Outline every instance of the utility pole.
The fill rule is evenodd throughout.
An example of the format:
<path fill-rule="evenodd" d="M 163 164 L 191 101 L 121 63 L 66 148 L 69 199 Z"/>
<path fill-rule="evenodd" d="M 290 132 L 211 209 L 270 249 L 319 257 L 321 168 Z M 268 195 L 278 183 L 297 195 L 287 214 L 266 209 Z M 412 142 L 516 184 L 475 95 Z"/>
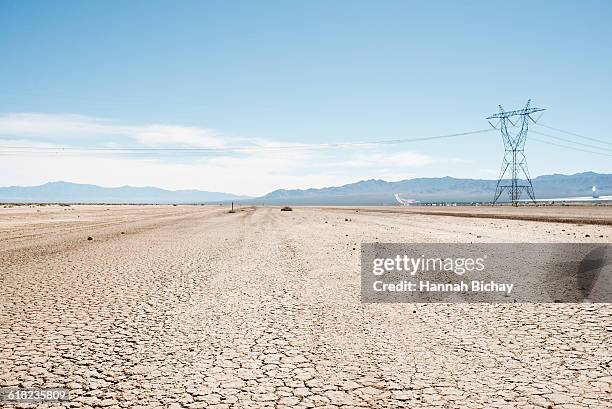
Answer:
<path fill-rule="evenodd" d="M 511 203 L 516 207 L 524 190 L 531 200 L 535 203 L 535 195 L 528 169 L 524 150 L 527 134 L 529 127 L 529 121 L 536 123 L 539 118 L 535 120 L 530 116 L 532 114 L 546 110 L 541 108 L 530 107 L 531 100 L 528 100 L 525 108 L 518 110 L 506 112 L 499 104 L 500 112 L 487 117 L 492 127 L 501 131 L 502 138 L 504 145 L 504 156 L 493 202 L 496 203 L 504 191 L 508 193 Z M 520 126 L 520 130 L 513 135 L 508 129 L 508 123 L 512 128 Z M 496 119 L 499 120 L 495 125 L 489 120 Z"/>

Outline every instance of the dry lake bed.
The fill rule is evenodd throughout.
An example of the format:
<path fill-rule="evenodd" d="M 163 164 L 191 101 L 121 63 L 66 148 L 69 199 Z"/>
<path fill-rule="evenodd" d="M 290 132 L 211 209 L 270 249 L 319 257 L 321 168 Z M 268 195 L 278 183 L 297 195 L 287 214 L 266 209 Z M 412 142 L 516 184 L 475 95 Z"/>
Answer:
<path fill-rule="evenodd" d="M 501 208 L 415 208 L 295 207 L 292 212 L 280 212 L 278 207 L 245 207 L 232 215 L 222 206 L 20 206 L 0 209 L 0 387 L 41 387 L 70 389 L 70 401 L 44 406 L 130 408 L 310 408 L 314 407 L 429 408 L 612 408 L 612 304 L 362 304 L 360 300 L 360 243 L 365 242 L 497 243 L 514 242 L 612 242 L 612 206 Z"/>

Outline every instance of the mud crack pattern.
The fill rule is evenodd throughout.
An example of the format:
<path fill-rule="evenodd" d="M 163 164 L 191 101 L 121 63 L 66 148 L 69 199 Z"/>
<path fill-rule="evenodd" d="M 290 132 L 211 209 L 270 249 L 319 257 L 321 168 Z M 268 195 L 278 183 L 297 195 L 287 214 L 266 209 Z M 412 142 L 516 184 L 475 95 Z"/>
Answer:
<path fill-rule="evenodd" d="M 467 242 L 477 236 L 491 242 L 542 240 L 567 241 L 568 230 L 577 242 L 587 230 L 597 228 L 603 242 L 610 240 L 612 226 L 584 226 L 536 221 L 459 218 L 431 215 L 361 214 L 352 210 L 299 208 L 282 213 L 276 208 L 249 208 L 232 215 L 221 209 L 197 207 L 141 207 L 108 209 L 76 206 L 70 217 L 50 224 L 47 220 L 65 209 L 45 209 L 46 214 L 29 217 L 27 212 L 13 218 L 7 209 L 0 216 L 3 255 L 0 259 L 0 387 L 61 387 L 70 389 L 71 401 L 42 405 L 81 408 L 466 408 L 612 408 L 612 307 L 608 305 L 569 304 L 559 305 L 371 305 L 359 303 L 359 243 L 366 241 Z M 22 220 L 32 221 L 26 227 L 17 225 Z M 509 223 L 519 235 L 509 235 Z M 17 229 L 28 231 L 27 240 Z"/>

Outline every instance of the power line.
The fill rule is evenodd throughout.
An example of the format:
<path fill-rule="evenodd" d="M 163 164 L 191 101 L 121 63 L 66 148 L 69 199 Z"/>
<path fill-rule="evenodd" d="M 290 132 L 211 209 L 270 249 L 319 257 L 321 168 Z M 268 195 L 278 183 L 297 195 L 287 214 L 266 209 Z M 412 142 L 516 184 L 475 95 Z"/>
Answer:
<path fill-rule="evenodd" d="M 331 143 L 292 145 L 265 146 L 251 145 L 202 148 L 117 148 L 95 147 L 76 147 L 72 146 L 54 147 L 12 146 L 0 146 L 0 156 L 8 156 L 29 154 L 50 155 L 78 155 L 91 153 L 132 155 L 137 154 L 147 155 L 170 154 L 243 153 L 263 151 L 281 151 L 327 149 L 337 149 L 355 147 L 363 147 L 375 145 L 388 145 L 427 141 L 487 133 L 495 130 L 491 128 L 464 132 L 423 137 L 386 140 L 358 141 Z M 588 148 L 612 152 L 612 149 L 580 142 L 554 135 L 532 130 L 533 133 L 550 138 Z M 608 153 L 566 145 L 536 138 L 530 138 L 538 142 L 567 149 L 605 156 L 612 156 Z M 611 143 L 538 123 L 537 125 L 567 134 L 605 144 L 612 145 Z"/>
<path fill-rule="evenodd" d="M 609 151 L 612 152 L 612 149 L 584 143 L 575 141 L 565 138 L 533 130 L 532 131 L 532 132 L 542 136 L 544 136 L 555 139 L 586 147 L 591 148 Z"/>
<path fill-rule="evenodd" d="M 612 142 L 610 142 L 591 137 L 586 136 L 578 134 L 573 132 L 567 131 L 539 123 L 536 125 L 553 130 L 564 133 L 570 135 L 582 138 L 596 142 L 612 146 Z"/>
<path fill-rule="evenodd" d="M 585 152 L 604 156 L 612 156 L 612 154 L 609 154 L 601 152 L 593 151 L 565 145 L 560 144 L 553 142 L 540 139 L 531 136 L 530 140 L 533 140 L 542 143 L 559 147 L 566 148 L 572 150 Z"/>
<path fill-rule="evenodd" d="M 86 153 L 90 152 L 95 153 L 159 153 L 163 152 L 178 153 L 216 153 L 233 152 L 238 153 L 260 151 L 293 150 L 329 149 L 378 145 L 390 145 L 450 138 L 485 133 L 493 131 L 493 129 L 482 129 L 473 131 L 424 137 L 395 139 L 393 140 L 381 140 L 354 142 L 346 142 L 315 144 L 264 146 L 251 145 L 208 148 L 113 148 L 91 147 L 44 147 L 22 146 L 0 146 L 0 153 Z"/>

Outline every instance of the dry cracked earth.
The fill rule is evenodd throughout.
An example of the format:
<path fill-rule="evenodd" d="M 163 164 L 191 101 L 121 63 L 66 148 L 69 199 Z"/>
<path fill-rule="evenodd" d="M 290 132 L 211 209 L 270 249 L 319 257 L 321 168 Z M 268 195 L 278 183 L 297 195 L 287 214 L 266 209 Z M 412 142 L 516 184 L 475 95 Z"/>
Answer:
<path fill-rule="evenodd" d="M 49 206 L 0 209 L 0 387 L 58 387 L 70 389 L 70 401 L 38 405 L 83 408 L 481 408 L 612 408 L 612 304 L 361 304 L 360 295 L 359 247 L 361 242 L 612 242 L 612 225 L 466 217 L 339 208 L 297 208 L 292 212 L 280 212 L 278 208 L 244 208 L 232 215 L 224 208 L 208 206 Z M 601 218 L 612 220 L 612 210 L 607 211 Z"/>

